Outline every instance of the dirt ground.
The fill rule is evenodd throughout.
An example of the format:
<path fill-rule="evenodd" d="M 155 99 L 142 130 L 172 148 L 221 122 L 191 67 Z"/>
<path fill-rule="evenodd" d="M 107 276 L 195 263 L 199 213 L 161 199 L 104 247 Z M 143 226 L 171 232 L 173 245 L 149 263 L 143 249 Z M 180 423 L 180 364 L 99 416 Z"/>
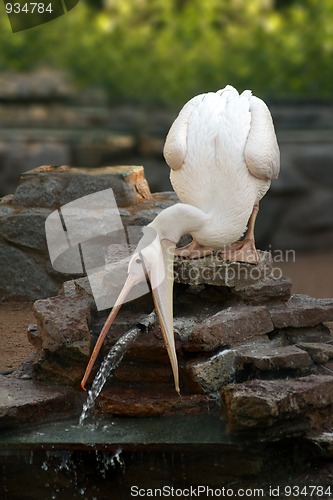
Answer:
<path fill-rule="evenodd" d="M 0 372 L 11 370 L 17 367 L 20 363 L 34 352 L 34 347 L 28 342 L 27 335 L 28 324 L 35 323 L 35 319 L 32 310 L 32 304 L 25 302 L 0 302 Z M 293 293 L 301 293 L 323 298 L 328 297 L 333 297 L 333 253 L 328 254 L 306 255 L 297 256 L 295 262 L 279 263 L 275 263 L 276 267 L 280 267 L 285 275 L 293 279 Z"/>
<path fill-rule="evenodd" d="M 0 302 L 0 372 L 16 368 L 20 363 L 35 351 L 34 347 L 30 344 L 27 338 L 27 329 L 29 324 L 36 322 L 32 311 L 32 304 L 28 302 Z"/>

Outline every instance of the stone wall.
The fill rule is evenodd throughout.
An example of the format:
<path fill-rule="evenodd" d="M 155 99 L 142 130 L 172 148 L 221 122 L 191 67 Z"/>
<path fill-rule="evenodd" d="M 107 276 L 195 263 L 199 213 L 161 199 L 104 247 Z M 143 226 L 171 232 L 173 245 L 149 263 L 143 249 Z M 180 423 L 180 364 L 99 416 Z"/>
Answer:
<path fill-rule="evenodd" d="M 62 75 L 43 71 L 33 75 L 2 75 L 0 81 L 0 196 L 15 191 L 21 173 L 44 164 L 62 165 L 67 164 L 80 167 L 94 168 L 107 165 L 132 164 L 144 165 L 146 177 L 153 192 L 170 190 L 169 172 L 162 156 L 163 140 L 178 111 L 156 109 L 150 110 L 132 106 L 110 106 L 103 95 L 95 91 L 76 92 Z M 256 229 L 258 243 L 261 248 L 286 249 L 292 248 L 298 251 L 331 250 L 333 246 L 333 104 L 304 102 L 286 103 L 270 103 L 281 151 L 282 168 L 279 180 L 274 183 L 268 195 L 264 198 Z"/>
<path fill-rule="evenodd" d="M 57 294 L 63 283 L 69 276 L 56 271 L 51 266 L 45 234 L 45 221 L 52 212 L 73 200 L 112 187 L 124 226 L 143 226 L 152 221 L 161 210 L 174 203 L 176 198 L 174 193 L 161 193 L 152 195 L 144 175 L 143 167 L 130 166 L 110 167 L 95 169 L 75 169 L 67 167 L 56 167 L 44 166 L 22 174 L 19 185 L 14 194 L 3 197 L 0 201 L 0 299 L 14 298 L 32 300 Z"/>
<path fill-rule="evenodd" d="M 217 256 L 210 256 L 196 261 L 176 258 L 175 274 L 173 323 L 180 378 L 181 397 L 175 392 L 172 371 L 156 315 L 150 314 L 154 306 L 150 293 L 124 305 L 114 321 L 101 350 L 104 359 L 111 352 L 119 357 L 111 357 L 115 367 L 96 403 L 93 412 L 110 416 L 145 416 L 208 413 L 221 416 L 231 434 L 244 433 L 254 436 L 266 436 L 269 440 L 282 439 L 293 436 L 309 438 L 328 429 L 332 423 L 333 388 L 332 365 L 333 299 L 318 299 L 303 295 L 291 295 L 291 280 L 282 276 L 276 278 L 269 252 L 261 252 L 258 265 L 239 263 L 222 263 Z M 86 277 L 66 282 L 58 296 L 36 301 L 33 308 L 37 324 L 29 328 L 28 337 L 38 352 L 16 372 L 16 377 L 24 380 L 32 378 L 47 385 L 66 385 L 78 390 L 93 346 L 107 317 L 106 313 L 97 313 L 89 283 Z M 103 369 L 104 375 L 112 366 L 109 360 Z M 91 383 L 98 369 L 96 366 L 87 384 Z M 127 344 L 125 339 L 131 332 L 132 342 Z"/>

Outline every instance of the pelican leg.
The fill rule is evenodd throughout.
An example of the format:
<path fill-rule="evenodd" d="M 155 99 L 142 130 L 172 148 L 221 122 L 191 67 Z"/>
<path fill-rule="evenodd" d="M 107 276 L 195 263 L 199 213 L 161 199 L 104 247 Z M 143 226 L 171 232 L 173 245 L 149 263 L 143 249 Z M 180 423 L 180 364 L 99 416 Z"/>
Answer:
<path fill-rule="evenodd" d="M 187 258 L 196 259 L 204 257 L 212 254 L 215 251 L 211 248 L 202 246 L 194 240 L 193 240 L 187 245 L 182 247 L 175 250 L 175 255 L 180 257 Z"/>
<path fill-rule="evenodd" d="M 224 250 L 219 252 L 219 255 L 222 260 L 229 261 L 236 261 L 248 263 L 253 264 L 257 264 L 259 260 L 259 257 L 255 246 L 254 229 L 256 218 L 259 211 L 259 203 L 255 204 L 251 215 L 249 221 L 247 234 L 243 240 L 227 246 Z"/>

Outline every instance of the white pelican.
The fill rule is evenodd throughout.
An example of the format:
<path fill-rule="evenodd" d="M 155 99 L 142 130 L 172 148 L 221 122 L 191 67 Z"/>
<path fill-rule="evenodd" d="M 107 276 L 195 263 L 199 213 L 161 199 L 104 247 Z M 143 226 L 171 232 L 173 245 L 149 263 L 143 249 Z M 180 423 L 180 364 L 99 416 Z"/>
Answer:
<path fill-rule="evenodd" d="M 266 193 L 273 179 L 279 177 L 279 151 L 271 115 L 265 103 L 247 90 L 240 94 L 229 85 L 215 93 L 211 92 L 194 97 L 183 107 L 170 129 L 164 147 L 164 156 L 171 170 L 170 180 L 181 202 L 162 211 L 155 220 L 143 229 L 144 235 L 129 263 L 127 280 L 102 330 L 85 372 L 81 385 L 84 388 L 105 337 L 125 298 L 132 287 L 147 276 L 151 283 L 154 302 L 172 368 L 176 392 L 180 393 L 178 369 L 173 330 L 173 264 L 175 252 L 182 256 L 196 258 L 221 249 L 221 258 L 256 263 L 258 258 L 254 242 L 254 226 L 260 200 Z M 176 245 L 183 234 L 190 234 L 194 240 L 184 248 L 176 250 Z M 239 241 L 248 227 L 244 240 Z"/>

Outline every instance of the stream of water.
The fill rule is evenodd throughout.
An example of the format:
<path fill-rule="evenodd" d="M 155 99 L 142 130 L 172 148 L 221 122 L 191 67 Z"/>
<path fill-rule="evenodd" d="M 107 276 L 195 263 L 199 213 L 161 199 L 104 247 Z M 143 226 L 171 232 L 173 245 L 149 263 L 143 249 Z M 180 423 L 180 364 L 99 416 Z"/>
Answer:
<path fill-rule="evenodd" d="M 82 425 L 86 419 L 97 398 L 101 392 L 106 382 L 111 376 L 119 365 L 122 360 L 124 355 L 130 346 L 142 331 L 143 329 L 147 330 L 150 329 L 156 320 L 156 315 L 154 311 L 148 315 L 142 318 L 135 327 L 134 327 L 121 337 L 113 346 L 103 361 L 99 370 L 95 377 L 91 388 L 88 392 L 87 399 L 83 406 L 82 412 L 79 420 L 79 424 Z"/>

